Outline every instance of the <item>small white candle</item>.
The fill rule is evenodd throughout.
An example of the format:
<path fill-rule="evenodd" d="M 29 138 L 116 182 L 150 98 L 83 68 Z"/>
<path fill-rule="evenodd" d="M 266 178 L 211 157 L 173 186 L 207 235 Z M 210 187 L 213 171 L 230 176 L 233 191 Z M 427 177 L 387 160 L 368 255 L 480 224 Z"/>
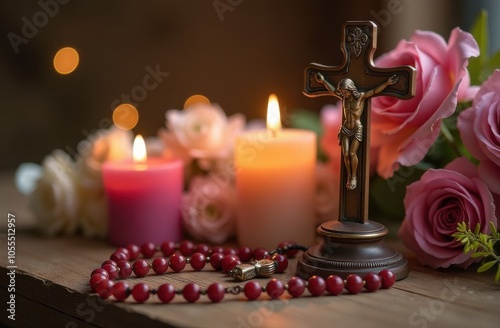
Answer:
<path fill-rule="evenodd" d="M 237 230 L 239 243 L 251 247 L 263 247 L 267 249 L 275 248 L 282 241 L 293 241 L 305 245 L 311 245 L 314 240 L 316 227 L 314 210 L 315 198 L 316 134 L 311 131 L 295 129 L 281 129 L 278 100 L 275 95 L 271 95 L 269 101 L 267 123 L 267 130 L 246 132 L 237 137 L 235 148 L 236 182 L 238 199 L 237 214 Z"/>

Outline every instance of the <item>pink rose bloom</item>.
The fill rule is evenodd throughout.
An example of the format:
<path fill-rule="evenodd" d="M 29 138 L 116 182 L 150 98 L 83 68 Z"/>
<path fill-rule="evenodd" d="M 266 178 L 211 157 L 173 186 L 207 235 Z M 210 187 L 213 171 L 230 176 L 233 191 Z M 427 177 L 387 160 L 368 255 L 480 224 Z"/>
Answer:
<path fill-rule="evenodd" d="M 497 222 L 492 195 L 485 183 L 478 177 L 476 167 L 465 158 L 458 158 L 449 164 L 443 169 L 430 169 L 423 174 L 420 180 L 408 186 L 404 202 L 406 210 L 406 215 L 398 234 L 405 246 L 414 252 L 420 262 L 433 268 L 441 267 L 446 268 L 452 265 L 457 265 L 465 268 L 477 259 L 470 258 L 470 254 L 463 253 L 463 245 L 452 237 L 459 222 L 466 222 L 473 230 L 478 222 L 481 226 L 481 232 L 489 233 L 489 221 Z"/>
<path fill-rule="evenodd" d="M 198 241 L 207 241 L 215 244 L 219 244 L 224 242 L 234 234 L 235 226 L 235 205 L 236 201 L 234 188 L 225 180 L 218 179 L 214 174 L 213 176 L 197 176 L 192 179 L 188 193 L 183 198 L 181 206 L 181 212 L 184 226 L 189 234 Z"/>
<path fill-rule="evenodd" d="M 457 124 L 464 144 L 474 157 L 480 160 L 478 168 L 479 177 L 485 182 L 493 193 L 500 195 L 500 93 L 500 70 L 496 70 L 488 80 L 483 83 L 473 101 L 472 107 L 465 110 L 459 115 Z"/>
<path fill-rule="evenodd" d="M 390 178 L 400 165 L 409 166 L 414 165 L 422 160 L 439 135 L 441 119 L 448 117 L 454 113 L 458 101 L 471 98 L 470 81 L 467 70 L 468 58 L 479 55 L 479 48 L 472 35 L 456 28 L 451 33 L 448 43 L 438 34 L 426 31 L 416 31 L 408 41 L 402 40 L 395 49 L 377 58 L 376 65 L 380 67 L 392 67 L 406 65 L 410 65 L 416 68 L 417 72 L 415 97 L 409 100 L 401 100 L 391 97 L 376 97 L 372 102 L 372 119 L 371 136 L 373 146 L 379 147 L 377 173 L 384 178 Z"/>

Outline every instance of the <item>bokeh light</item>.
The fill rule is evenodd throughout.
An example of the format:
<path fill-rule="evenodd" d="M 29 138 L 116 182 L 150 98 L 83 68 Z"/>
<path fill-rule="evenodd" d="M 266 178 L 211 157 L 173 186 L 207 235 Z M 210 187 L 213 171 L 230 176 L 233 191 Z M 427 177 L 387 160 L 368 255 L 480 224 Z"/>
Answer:
<path fill-rule="evenodd" d="M 210 104 L 210 100 L 206 97 L 205 96 L 196 94 L 191 96 L 186 100 L 184 104 L 184 108 L 200 103 L 203 104 Z"/>
<path fill-rule="evenodd" d="M 68 74 L 74 71 L 77 67 L 79 63 L 79 54 L 74 48 L 70 47 L 66 47 L 59 50 L 55 55 L 53 60 L 53 64 L 56 71 L 61 74 Z"/>
<path fill-rule="evenodd" d="M 114 124 L 121 129 L 128 130 L 133 129 L 137 125 L 139 118 L 138 110 L 132 105 L 128 103 L 124 103 L 119 105 L 114 109 L 112 117 Z"/>

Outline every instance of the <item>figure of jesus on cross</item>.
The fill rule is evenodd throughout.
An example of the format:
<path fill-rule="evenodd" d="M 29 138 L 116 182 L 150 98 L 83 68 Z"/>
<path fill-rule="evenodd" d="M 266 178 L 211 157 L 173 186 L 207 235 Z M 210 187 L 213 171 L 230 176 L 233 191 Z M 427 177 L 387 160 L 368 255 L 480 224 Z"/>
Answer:
<path fill-rule="evenodd" d="M 364 223 L 368 222 L 370 151 L 370 136 L 371 98 L 379 96 L 387 96 L 402 99 L 409 99 L 415 94 L 416 86 L 416 70 L 412 67 L 406 66 L 383 68 L 375 66 L 373 62 L 373 57 L 376 47 L 377 27 L 373 22 L 361 21 L 353 21 L 344 23 L 341 47 L 344 56 L 340 66 L 329 66 L 312 63 L 306 68 L 304 94 L 309 97 L 334 96 L 342 101 L 342 123 L 339 134 L 339 141 L 343 155 L 340 172 L 340 192 L 339 221 L 346 221 Z"/>
<path fill-rule="evenodd" d="M 399 78 L 394 74 L 385 82 L 373 89 L 364 92 L 360 92 L 353 81 L 349 78 L 345 78 L 340 81 L 337 88 L 324 79 L 323 75 L 319 72 L 314 76 L 318 82 L 323 83 L 328 90 L 336 97 L 342 99 L 342 105 L 344 120 L 342 124 L 338 136 L 340 146 L 341 144 L 342 153 L 347 174 L 347 181 L 346 188 L 352 190 L 356 188 L 357 184 L 357 172 L 358 162 L 357 151 L 359 146 L 362 141 L 363 131 L 363 126 L 361 122 L 361 116 L 363 113 L 365 99 L 369 98 L 382 92 L 387 86 L 396 84 Z"/>

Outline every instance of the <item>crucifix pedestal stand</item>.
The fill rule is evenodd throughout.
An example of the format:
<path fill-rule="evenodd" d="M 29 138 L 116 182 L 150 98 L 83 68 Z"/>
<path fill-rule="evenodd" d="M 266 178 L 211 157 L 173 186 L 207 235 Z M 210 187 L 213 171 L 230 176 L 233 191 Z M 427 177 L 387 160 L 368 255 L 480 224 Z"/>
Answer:
<path fill-rule="evenodd" d="M 373 65 L 373 54 L 376 48 L 377 26 L 371 21 L 354 21 L 344 24 L 341 48 L 344 55 L 343 62 L 340 66 L 326 66 L 312 63 L 306 69 L 304 94 L 309 97 L 334 96 L 342 101 L 342 124 L 339 134 L 339 142 L 342 148 L 342 153 L 339 217 L 338 221 L 329 221 L 318 227 L 317 232 L 322 240 L 319 244 L 308 249 L 298 261 L 297 275 L 305 278 L 315 275 L 326 277 L 334 273 L 344 278 L 349 274 L 354 273 L 363 275 L 369 272 L 377 272 L 383 269 L 390 269 L 399 281 L 408 275 L 408 261 L 396 250 L 386 245 L 383 239 L 389 232 L 382 224 L 369 220 L 368 215 L 370 147 L 370 98 L 376 96 L 390 96 L 407 100 L 415 95 L 415 69 L 409 66 L 390 68 L 378 68 Z"/>

